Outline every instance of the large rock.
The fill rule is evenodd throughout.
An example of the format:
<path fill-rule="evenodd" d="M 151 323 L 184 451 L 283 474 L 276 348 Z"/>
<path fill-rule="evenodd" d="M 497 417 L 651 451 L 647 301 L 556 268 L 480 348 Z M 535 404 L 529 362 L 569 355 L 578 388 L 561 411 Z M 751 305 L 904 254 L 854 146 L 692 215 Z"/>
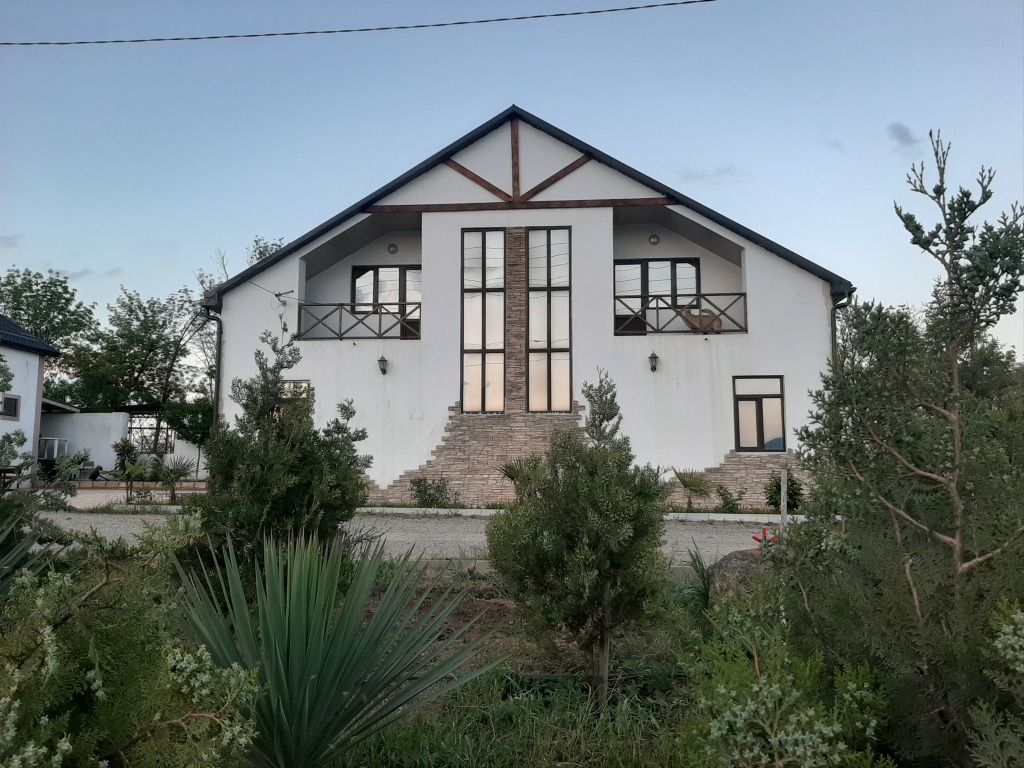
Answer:
<path fill-rule="evenodd" d="M 710 566 L 709 573 L 711 583 L 710 602 L 713 606 L 723 597 L 749 592 L 754 581 L 760 576 L 768 572 L 769 563 L 758 549 L 735 551 L 727 554 Z"/>

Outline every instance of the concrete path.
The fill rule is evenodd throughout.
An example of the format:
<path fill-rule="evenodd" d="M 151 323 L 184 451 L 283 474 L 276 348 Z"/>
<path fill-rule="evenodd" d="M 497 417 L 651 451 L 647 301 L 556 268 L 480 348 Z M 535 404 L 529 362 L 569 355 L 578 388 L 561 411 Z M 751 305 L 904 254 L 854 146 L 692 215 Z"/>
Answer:
<path fill-rule="evenodd" d="M 358 514 L 346 525 L 350 530 L 377 533 L 386 536 L 388 554 L 402 554 L 411 547 L 427 558 L 486 559 L 485 518 L 445 514 L 421 516 L 402 514 Z M 686 563 L 688 550 L 696 548 L 709 563 L 734 550 L 751 548 L 756 545 L 750 537 L 761 530 L 760 524 L 749 522 L 686 522 L 666 521 L 666 539 L 663 549 L 674 564 Z M 87 511 L 92 508 L 123 500 L 123 492 L 107 490 L 80 491 L 71 501 L 78 511 L 45 513 L 47 517 L 68 530 L 85 531 L 92 529 L 109 538 L 123 537 L 131 541 L 144 531 L 146 525 L 159 525 L 165 516 L 157 514 L 103 514 Z"/>

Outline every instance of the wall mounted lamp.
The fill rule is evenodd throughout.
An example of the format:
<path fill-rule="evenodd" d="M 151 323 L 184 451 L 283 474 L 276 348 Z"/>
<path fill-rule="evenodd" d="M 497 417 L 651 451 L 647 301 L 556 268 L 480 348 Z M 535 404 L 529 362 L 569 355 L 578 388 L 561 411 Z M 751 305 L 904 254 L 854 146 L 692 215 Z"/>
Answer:
<path fill-rule="evenodd" d="M 392 243 L 387 246 L 387 250 L 389 254 L 393 255 L 397 253 L 399 249 L 398 244 Z"/>
<path fill-rule="evenodd" d="M 655 234 L 651 234 L 648 239 L 651 246 L 655 246 L 660 243 L 660 239 L 659 235 Z"/>
<path fill-rule="evenodd" d="M 652 352 L 648 359 L 650 364 L 650 368 L 652 372 L 656 372 L 659 360 L 658 355 L 654 352 Z"/>
<path fill-rule="evenodd" d="M 386 357 L 382 354 L 377 362 L 381 374 L 386 376 L 388 367 L 388 361 Z"/>

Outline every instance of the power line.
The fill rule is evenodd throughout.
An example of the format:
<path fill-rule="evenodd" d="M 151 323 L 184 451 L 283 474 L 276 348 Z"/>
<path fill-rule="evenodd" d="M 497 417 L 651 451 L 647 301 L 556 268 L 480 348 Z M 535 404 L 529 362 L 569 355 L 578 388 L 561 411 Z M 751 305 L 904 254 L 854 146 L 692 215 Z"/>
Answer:
<path fill-rule="evenodd" d="M 77 46 L 225 40 L 345 34 L 431 29 L 557 18 L 575 17 L 628 12 L 715 2 L 718 0 L 677 0 L 669 2 L 662 2 L 595 10 L 573 11 L 482 19 L 416 24 L 321 30 L 193 36 L 67 41 L 0 41 L 0 46 Z"/>

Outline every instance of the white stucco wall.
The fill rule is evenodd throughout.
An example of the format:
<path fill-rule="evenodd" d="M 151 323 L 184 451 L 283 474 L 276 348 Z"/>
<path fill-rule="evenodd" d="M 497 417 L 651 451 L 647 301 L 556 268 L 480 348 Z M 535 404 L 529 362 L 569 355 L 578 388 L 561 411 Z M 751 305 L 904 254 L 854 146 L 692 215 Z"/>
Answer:
<path fill-rule="evenodd" d="M 115 467 L 116 457 L 111 445 L 127 435 L 129 415 L 125 413 L 54 413 L 42 415 L 42 436 L 59 438 L 68 440 L 68 452 L 88 450 L 92 461 L 110 471 Z"/>
<path fill-rule="evenodd" d="M 21 397 L 18 420 L 0 419 L 0 434 L 8 434 L 20 429 L 24 434 L 27 442 L 20 450 L 36 454 L 43 380 L 42 357 L 34 353 L 0 345 L 0 354 L 13 374 L 13 378 L 9 394 Z"/>
<path fill-rule="evenodd" d="M 793 430 L 806 423 L 810 404 L 807 391 L 817 387 L 830 345 L 830 302 L 826 283 L 750 243 L 744 243 L 742 269 L 657 225 L 614 226 L 611 209 L 584 209 L 491 211 L 423 214 L 421 233 L 397 232 L 387 234 L 308 282 L 306 294 L 325 301 L 350 301 L 349 278 L 353 264 L 412 264 L 404 257 L 418 251 L 423 271 L 422 339 L 315 340 L 299 342 L 304 358 L 288 378 L 311 380 L 316 392 L 318 421 L 326 423 L 339 399 L 353 398 L 357 412 L 356 423 L 370 434 L 362 449 L 375 457 L 370 477 L 383 486 L 427 461 L 442 438 L 450 407 L 460 399 L 461 236 L 463 228 L 533 226 L 571 227 L 572 235 L 573 398 L 581 400 L 581 382 L 596 380 L 598 368 L 606 369 L 617 384 L 624 417 L 623 429 L 632 439 L 637 459 L 667 466 L 702 468 L 717 465 L 734 446 L 732 376 L 777 375 L 784 376 L 787 447 L 794 447 Z M 748 333 L 712 335 L 673 334 L 621 337 L 613 335 L 613 262 L 615 258 L 699 257 L 704 292 L 748 292 Z M 225 296 L 224 379 L 254 375 L 253 355 L 261 329 L 279 327 L 279 313 L 295 328 L 296 303 L 281 304 L 265 291 L 244 284 Z M 258 283 L 269 290 L 288 290 L 298 274 L 292 257 L 260 274 Z M 650 372 L 648 358 L 653 350 L 661 358 L 657 373 Z M 389 360 L 387 376 L 379 374 L 376 360 L 383 354 Z M 387 243 L 401 244 L 397 255 L 386 254 Z M 658 233 L 661 243 L 653 248 L 647 238 Z M 234 415 L 234 404 L 224 403 L 225 414 Z"/>

